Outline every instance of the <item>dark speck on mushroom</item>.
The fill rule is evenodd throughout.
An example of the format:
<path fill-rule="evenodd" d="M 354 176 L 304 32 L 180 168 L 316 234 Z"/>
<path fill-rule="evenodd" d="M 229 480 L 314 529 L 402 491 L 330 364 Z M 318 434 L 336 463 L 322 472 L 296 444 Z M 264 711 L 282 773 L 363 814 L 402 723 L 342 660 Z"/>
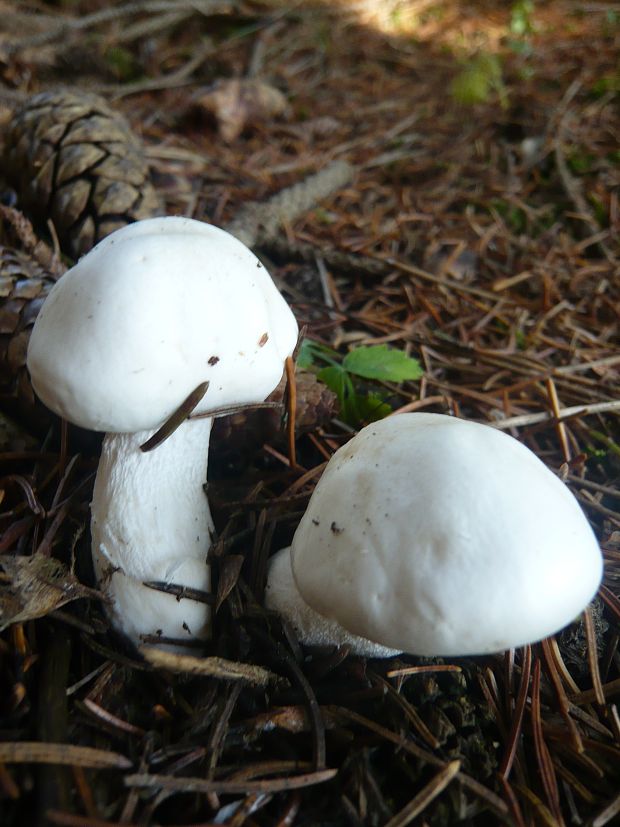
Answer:
<path fill-rule="evenodd" d="M 213 355 L 208 359 L 208 363 L 211 367 L 215 365 L 220 361 L 220 357 Z"/>
<path fill-rule="evenodd" d="M 335 534 L 339 534 L 343 532 L 343 528 L 339 527 L 335 521 L 333 521 L 330 526 L 330 530 Z"/>
<path fill-rule="evenodd" d="M 320 525 L 320 521 L 318 519 L 314 518 L 312 518 L 312 521 L 313 525 L 318 526 Z"/>
<path fill-rule="evenodd" d="M 267 342 L 269 337 L 268 332 L 264 332 L 258 342 L 258 347 L 263 347 Z"/>

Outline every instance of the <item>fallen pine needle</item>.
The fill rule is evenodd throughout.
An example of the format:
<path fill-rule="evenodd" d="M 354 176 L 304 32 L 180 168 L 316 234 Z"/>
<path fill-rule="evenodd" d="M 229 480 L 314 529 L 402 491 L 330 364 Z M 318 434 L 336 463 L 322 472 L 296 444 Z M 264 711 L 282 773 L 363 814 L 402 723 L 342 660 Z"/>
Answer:
<path fill-rule="evenodd" d="M 23 742 L 10 742 L 0 743 L 0 762 L 11 763 L 38 763 L 64 765 L 73 765 L 97 769 L 127 769 L 132 766 L 132 761 L 120 754 L 94 748 L 61 743 L 33 742 Z"/>
<path fill-rule="evenodd" d="M 172 653 L 148 646 L 142 646 L 138 649 L 147 662 L 156 667 L 174 672 L 197 675 L 202 675 L 229 680 L 244 680 L 250 683 L 263 686 L 276 679 L 276 675 L 263 667 L 231 661 L 218 657 L 198 657 L 190 655 Z"/>
<path fill-rule="evenodd" d="M 196 777 L 176 777 L 163 775 L 133 774 L 125 778 L 125 785 L 129 787 L 154 788 L 170 791 L 233 794 L 272 793 L 306 787 L 325 782 L 331 780 L 337 773 L 338 769 L 326 769 L 315 772 L 257 781 L 244 781 L 208 780 Z"/>
<path fill-rule="evenodd" d="M 560 409 L 557 416 L 549 412 L 544 412 L 520 415 L 501 420 L 486 423 L 497 429 L 503 430 L 513 427 L 523 427 L 549 421 L 561 421 L 568 418 L 580 416 L 585 416 L 600 413 L 620 411 L 620 400 L 612 400 L 588 405 L 577 405 Z"/>
<path fill-rule="evenodd" d="M 444 790 L 458 773 L 460 769 L 460 760 L 454 760 L 448 764 L 439 772 L 430 781 L 403 809 L 387 822 L 386 827 L 404 827 L 424 811 L 429 804 Z"/>

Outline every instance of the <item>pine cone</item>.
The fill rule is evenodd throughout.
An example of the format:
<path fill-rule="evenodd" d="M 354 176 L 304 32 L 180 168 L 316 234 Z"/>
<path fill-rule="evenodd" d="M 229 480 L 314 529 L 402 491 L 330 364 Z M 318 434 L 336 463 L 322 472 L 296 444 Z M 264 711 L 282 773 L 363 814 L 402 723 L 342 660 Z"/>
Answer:
<path fill-rule="evenodd" d="M 35 397 L 26 368 L 26 355 L 30 331 L 41 307 L 54 281 L 34 258 L 23 252 L 0 245 L 0 407 L 9 411 L 21 421 L 25 421 L 35 426 L 45 427 L 51 415 Z"/>
<path fill-rule="evenodd" d="M 6 137 L 3 165 L 7 181 L 17 189 L 21 204 L 37 221 L 44 223 L 51 218 L 64 251 L 75 259 L 86 252 L 99 240 L 114 230 L 139 219 L 160 214 L 159 200 L 148 178 L 148 169 L 141 144 L 122 115 L 112 110 L 104 100 L 92 94 L 61 89 L 35 95 L 15 112 Z"/>
<path fill-rule="evenodd" d="M 219 456 L 225 456 L 230 453 L 239 454 L 259 449 L 266 442 L 282 443 L 284 438 L 282 423 L 283 408 L 251 409 L 215 420 L 210 445 L 213 452 Z M 296 377 L 297 402 L 296 407 L 296 430 L 297 434 L 309 431 L 329 421 L 335 413 L 336 405 L 336 395 L 308 371 L 297 370 Z M 268 398 L 268 402 L 283 404 L 286 382 L 284 376 L 280 383 Z"/>

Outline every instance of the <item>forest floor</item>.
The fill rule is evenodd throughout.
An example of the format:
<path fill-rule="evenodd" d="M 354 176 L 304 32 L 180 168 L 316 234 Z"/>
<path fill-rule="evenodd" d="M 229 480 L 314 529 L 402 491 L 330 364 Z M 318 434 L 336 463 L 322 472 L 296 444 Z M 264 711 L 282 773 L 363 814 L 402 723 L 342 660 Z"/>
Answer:
<path fill-rule="evenodd" d="M 216 448 L 209 488 L 219 540 L 213 553 L 219 602 L 213 639 L 198 675 L 148 664 L 111 632 L 100 602 L 74 581 L 70 566 L 85 586 L 94 586 L 88 567 L 88 506 L 97 453 L 58 438 L 57 422 L 43 442 L 19 429 L 3 439 L 0 456 L 1 553 L 60 560 L 63 595 L 26 611 L 14 570 L 5 567 L 1 610 L 12 622 L 0 637 L 0 822 L 4 825 L 399 825 L 603 825 L 620 818 L 620 357 L 618 331 L 620 300 L 620 11 L 616 3 L 575 1 L 335 0 L 329 3 L 219 0 L 128 2 L 0 0 L 0 123 L 6 128 L 30 95 L 59 86 L 97 93 L 126 117 L 142 141 L 162 210 L 226 226 L 254 217 L 250 238 L 315 347 L 306 350 L 306 369 L 319 372 L 323 344 L 342 357 L 361 347 L 386 345 L 420 361 L 422 378 L 403 382 L 348 376 L 347 393 L 334 381 L 340 409 L 312 415 L 297 439 L 295 465 L 284 435 L 259 429 L 256 443 Z M 267 556 L 289 542 L 326 459 L 378 410 L 447 413 L 495 425 L 523 442 L 567 482 L 600 540 L 605 562 L 603 585 L 587 613 L 568 629 L 537 645 L 488 657 L 362 659 L 338 650 L 305 649 L 262 608 Z M 269 198 L 296 185 L 285 213 L 264 213 Z M 241 665 L 236 678 L 208 658 L 215 655 Z M 276 677 L 262 685 L 253 666 L 265 667 Z M 55 237 L 35 223 L 36 232 L 53 247 Z"/>

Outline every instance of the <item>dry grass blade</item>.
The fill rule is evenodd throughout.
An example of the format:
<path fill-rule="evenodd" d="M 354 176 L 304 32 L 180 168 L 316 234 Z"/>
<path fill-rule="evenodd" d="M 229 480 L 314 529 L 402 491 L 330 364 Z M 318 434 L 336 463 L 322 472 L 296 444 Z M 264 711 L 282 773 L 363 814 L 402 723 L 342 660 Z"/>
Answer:
<path fill-rule="evenodd" d="M 0 743 L 0 762 L 9 763 L 38 763 L 80 766 L 95 769 L 129 769 L 133 763 L 123 755 L 108 751 L 89 747 L 75 746 L 71 744 L 21 741 Z"/>
<path fill-rule="evenodd" d="M 217 657 L 208 657 L 202 658 L 189 655 L 173 653 L 149 646 L 142 646 L 138 649 L 147 662 L 157 668 L 178 673 L 207 676 L 225 680 L 238 680 L 265 687 L 270 681 L 278 680 L 278 676 L 263 667 L 232 661 Z"/>
<path fill-rule="evenodd" d="M 426 808 L 450 783 L 458 773 L 460 769 L 460 761 L 456 760 L 446 765 L 446 767 L 438 773 L 432 779 L 399 813 L 388 821 L 385 827 L 404 827 L 409 824 L 418 816 L 423 813 Z"/>
<path fill-rule="evenodd" d="M 137 774 L 128 775 L 124 780 L 127 787 L 138 787 L 148 789 L 163 789 L 173 792 L 188 793 L 192 792 L 203 793 L 238 794 L 271 793 L 302 788 L 324 783 L 334 778 L 338 771 L 334 769 L 325 769 L 320 771 L 295 775 L 290 775 L 280 778 L 240 782 L 221 780 L 206 780 L 201 778 L 183 777 L 178 778 L 170 776 Z"/>

